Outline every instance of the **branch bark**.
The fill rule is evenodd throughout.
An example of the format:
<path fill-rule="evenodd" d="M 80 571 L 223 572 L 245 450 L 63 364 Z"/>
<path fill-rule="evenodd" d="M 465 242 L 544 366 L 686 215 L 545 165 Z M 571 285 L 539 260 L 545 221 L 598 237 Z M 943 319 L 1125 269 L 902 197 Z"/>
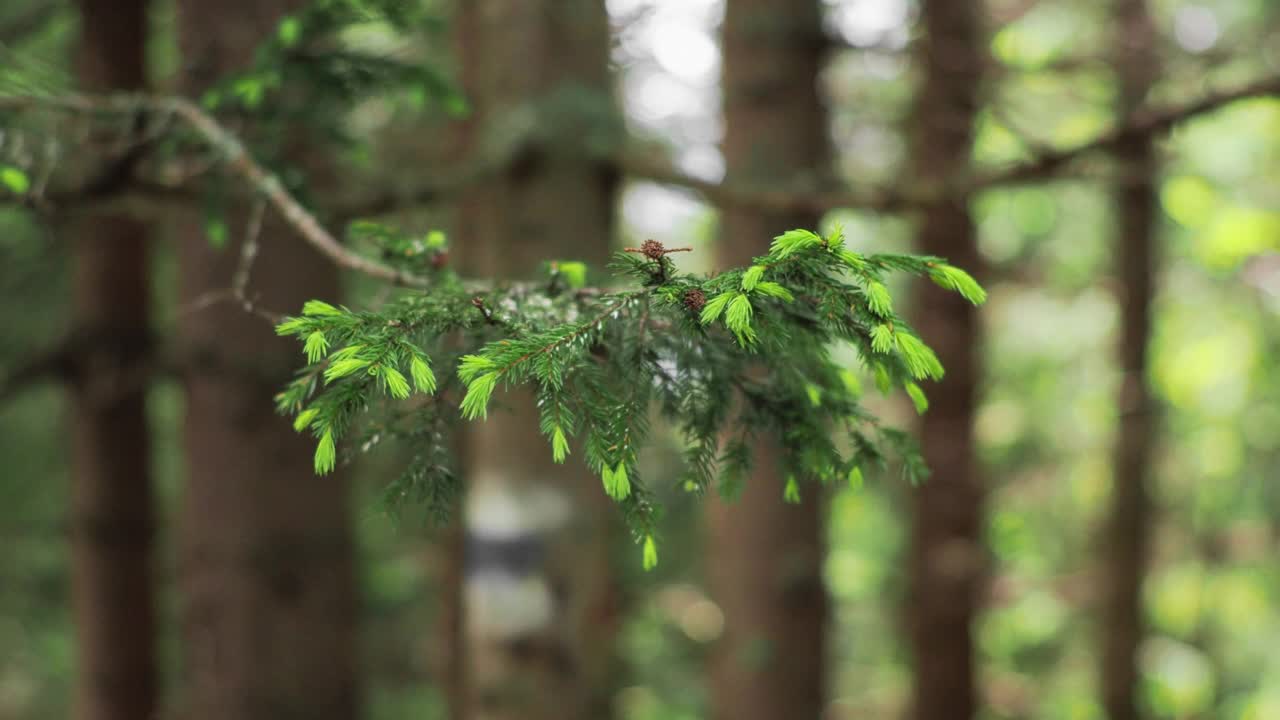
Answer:
<path fill-rule="evenodd" d="M 237 136 L 191 100 L 181 97 L 154 97 L 143 95 L 90 95 L 76 94 L 44 97 L 26 96 L 0 99 L 0 107 L 41 107 L 88 114 L 101 113 L 126 114 L 149 113 L 172 116 L 181 120 L 221 154 L 225 164 L 232 173 L 239 176 L 261 195 L 304 240 L 339 267 L 357 272 L 398 285 L 426 286 L 426 278 L 392 268 L 352 252 L 324 227 L 315 215 L 309 211 L 286 189 L 278 178 L 254 159 Z"/>
<path fill-rule="evenodd" d="M 1260 97 L 1280 96 L 1280 75 L 1272 75 L 1229 89 L 1210 93 L 1188 103 L 1148 109 L 1131 114 L 1124 123 L 1085 142 L 984 173 L 965 172 L 942 178 L 918 178 L 912 185 L 858 190 L 719 182 L 694 177 L 632 150 L 615 150 L 599 160 L 615 163 L 618 170 L 631 177 L 696 191 L 717 206 L 744 206 L 771 212 L 803 212 L 820 214 L 837 208 L 886 213 L 914 212 L 946 200 L 965 197 L 984 190 L 1047 180 L 1078 159 L 1098 152 L 1111 151 L 1133 139 L 1160 135 L 1186 121 L 1205 115 L 1238 101 Z M 76 95 L 0 97 L 0 109 L 42 108 L 77 113 L 153 113 L 177 117 L 221 153 L 228 168 L 268 201 L 294 231 L 339 267 L 399 285 L 426 287 L 426 278 L 398 270 L 350 251 L 282 185 L 276 176 L 256 161 L 233 133 L 191 100 L 179 97 L 157 97 L 142 95 Z M 407 193 L 385 192 L 337 211 L 342 218 L 391 212 L 400 204 L 428 202 L 494 176 L 523 153 L 512 151 Z M 176 189 L 144 186 L 139 194 L 145 197 L 167 199 L 187 197 Z"/>
<path fill-rule="evenodd" d="M 911 186 L 844 190 L 750 185 L 741 183 L 710 181 L 691 176 L 642 156 L 623 154 L 619 159 L 621 169 L 631 176 L 696 191 L 716 205 L 744 205 L 777 212 L 793 211 L 824 212 L 836 209 L 853 209 L 886 213 L 915 211 L 948 199 L 966 197 L 985 190 L 1047 180 L 1074 161 L 1098 152 L 1111 151 L 1132 139 L 1161 135 L 1184 122 L 1213 112 L 1238 101 L 1260 97 L 1280 96 L 1280 74 L 1262 78 L 1234 88 L 1210 93 L 1185 104 L 1151 108 L 1131 114 L 1125 122 L 1087 141 L 1059 150 L 1047 152 L 1007 167 L 976 174 L 968 171 L 937 182 L 921 177 Z"/>

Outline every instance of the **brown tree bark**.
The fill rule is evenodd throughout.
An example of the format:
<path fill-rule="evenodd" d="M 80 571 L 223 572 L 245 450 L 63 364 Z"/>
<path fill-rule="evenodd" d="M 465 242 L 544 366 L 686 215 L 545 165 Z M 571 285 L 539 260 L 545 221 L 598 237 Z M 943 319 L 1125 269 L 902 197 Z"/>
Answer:
<path fill-rule="evenodd" d="M 358 713 L 356 609 L 347 480 L 342 472 L 317 477 L 312 470 L 313 441 L 293 431 L 288 420 L 274 413 L 272 397 L 290 377 L 300 358 L 297 344 L 275 336 L 271 324 L 231 303 L 223 302 L 184 315 L 180 324 L 183 342 L 216 358 L 185 375 L 187 399 L 184 433 L 187 477 L 182 509 L 181 544 L 185 689 L 183 715 L 194 720 L 344 720 Z M 298 2 L 254 0 L 179 2 L 180 45 L 185 59 L 184 89 L 193 96 L 215 79 L 248 63 L 254 48 Z M 268 215 L 246 293 L 265 309 L 296 312 L 307 299 L 336 300 L 339 292 L 336 268 Z M 242 211 L 227 216 L 233 238 L 223 250 L 214 249 L 193 221 L 185 228 L 179 255 L 182 304 L 230 288 L 249 222 Z"/>
<path fill-rule="evenodd" d="M 757 451 L 741 497 L 734 503 L 708 499 L 708 572 L 712 595 L 725 613 L 725 631 L 711 659 L 713 717 L 727 720 L 790 718 L 817 719 L 825 703 L 828 601 L 821 571 L 825 548 L 823 520 L 825 504 L 817 491 L 811 493 L 798 506 L 784 503 L 778 449 L 768 444 Z M 818 95 L 817 81 L 824 51 L 817 0 L 728 0 L 723 28 L 723 74 L 726 181 L 750 183 L 793 182 L 798 178 L 818 179 L 826 169 L 829 149 L 826 113 Z M 820 217 L 807 213 L 777 213 L 736 206 L 723 209 L 718 256 L 722 266 L 742 266 L 767 251 L 771 238 L 790 228 L 815 228 Z"/>
<path fill-rule="evenodd" d="M 468 484 L 465 577 L 466 607 L 465 708 L 455 708 L 454 717 L 533 720 L 610 717 L 611 682 L 616 675 L 613 641 L 618 623 L 617 593 L 610 569 L 611 528 L 619 514 L 595 477 L 574 456 L 563 466 L 553 464 L 547 440 L 540 435 L 532 397 L 508 392 L 497 399 L 486 421 L 466 428 L 464 451 Z M 622 126 L 613 97 L 609 67 L 609 24 L 603 3 L 591 0 L 473 0 L 460 4 L 457 23 L 465 89 L 474 104 L 466 150 L 474 156 L 502 132 L 516 132 L 522 117 L 549 131 L 496 180 L 468 194 L 461 205 L 453 241 L 475 272 L 501 277 L 535 275 L 545 259 L 580 259 L 602 269 L 614 230 L 615 173 L 603 163 L 589 158 L 582 145 L 596 140 L 615 141 Z"/>
<path fill-rule="evenodd" d="M 1147 571 L 1152 510 L 1149 492 L 1151 458 L 1155 435 L 1154 401 L 1147 385 L 1147 352 L 1151 331 L 1151 305 L 1154 292 L 1157 235 L 1156 156 L 1150 136 L 1132 136 L 1118 146 L 1115 154 L 1123 180 L 1115 194 L 1117 218 L 1116 257 L 1121 324 L 1118 354 L 1123 377 L 1117 400 L 1119 419 L 1113 462 L 1113 493 L 1110 514 L 1104 534 L 1107 559 L 1103 619 L 1101 685 L 1105 709 L 1110 720 L 1137 720 L 1144 715 L 1136 702 L 1140 678 L 1136 659 L 1145 626 L 1142 604 L 1142 585 Z M 1144 0 L 1116 0 L 1114 53 L 1120 86 L 1118 114 L 1125 119 L 1142 104 L 1158 70 L 1155 54 L 1155 29 Z"/>
<path fill-rule="evenodd" d="M 913 716 L 918 720 L 964 720 L 975 716 L 979 706 L 972 627 L 979 603 L 986 562 L 982 539 L 983 488 L 975 455 L 973 424 L 979 382 L 981 335 L 976 309 L 961 297 L 923 281 L 915 292 L 916 327 L 935 350 L 947 372 L 944 381 L 927 389 L 931 406 L 919 426 L 922 451 L 932 475 L 912 492 L 913 520 L 911 536 L 908 622 L 914 667 Z M 920 16 L 925 35 L 921 45 L 922 84 L 912 116 L 911 173 L 919 181 L 950 177 L 965 170 L 972 150 L 974 116 L 979 109 L 984 55 L 977 4 L 950 0 L 923 0 Z M 918 251 L 944 257 L 981 278 L 981 263 L 967 197 L 961 195 L 923 208 L 917 232 Z"/>
<path fill-rule="evenodd" d="M 76 717 L 85 720 L 130 720 L 152 717 L 157 701 L 153 572 L 154 526 L 149 431 L 146 416 L 147 377 L 144 370 L 149 346 L 150 283 L 147 229 L 138 222 L 119 215 L 100 215 L 75 225 L 75 330 L 93 341 L 78 363 L 73 385 L 74 427 L 72 519 L 73 599 L 78 648 Z M 77 62 L 81 86 L 89 91 L 138 91 L 146 86 L 147 1 L 143 0 L 80 0 L 81 28 Z"/>

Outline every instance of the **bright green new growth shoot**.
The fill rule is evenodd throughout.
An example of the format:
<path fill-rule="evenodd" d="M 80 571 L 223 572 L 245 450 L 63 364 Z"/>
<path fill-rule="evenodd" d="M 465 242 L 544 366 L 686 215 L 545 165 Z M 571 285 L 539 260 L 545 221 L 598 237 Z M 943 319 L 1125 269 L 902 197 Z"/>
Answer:
<path fill-rule="evenodd" d="M 536 396 L 540 428 L 557 463 L 579 456 L 601 479 L 602 491 L 617 502 L 642 549 L 646 569 L 657 563 L 657 506 L 637 464 L 638 452 L 650 436 L 649 417 L 659 415 L 685 438 L 685 471 L 672 485 L 698 494 L 713 488 L 732 496 L 748 475 L 754 443 L 776 441 L 783 455 L 781 500 L 800 503 L 803 483 L 845 481 L 860 487 L 864 469 L 882 468 L 895 456 L 909 481 L 919 481 L 926 469 L 906 434 L 883 426 L 860 405 L 861 383 L 846 365 L 855 356 L 883 392 L 902 389 L 921 413 L 929 406 L 921 381 L 941 379 L 944 370 L 933 351 L 896 312 L 885 277 L 893 271 L 925 277 L 977 304 L 986 294 L 970 275 L 937 257 L 858 253 L 846 247 L 840 231 L 825 237 L 799 228 L 783 233 L 751 266 L 702 277 L 678 271 L 664 246 L 654 241 L 616 255 L 611 270 L 630 285 L 608 289 L 587 287 L 585 265 L 570 261 L 550 262 L 543 281 L 477 286 L 443 267 L 433 268 L 429 289 L 408 291 L 378 310 L 356 311 L 313 300 L 277 327 L 277 333 L 300 338 L 307 364 L 276 398 L 280 411 L 295 416 L 295 428 L 316 437 L 315 471 L 332 472 L 339 459 L 338 441 L 367 451 L 387 438 L 407 439 L 415 454 L 404 475 L 388 491 L 393 498 L 424 502 L 432 512 L 445 512 L 458 488 L 447 447 L 454 418 L 483 422 L 500 391 L 519 388 Z M 363 227 L 365 234 L 403 243 L 391 229 Z M 443 252 L 444 237 L 431 233 L 431 248 Z M 432 367 L 456 367 L 439 378 Z"/>

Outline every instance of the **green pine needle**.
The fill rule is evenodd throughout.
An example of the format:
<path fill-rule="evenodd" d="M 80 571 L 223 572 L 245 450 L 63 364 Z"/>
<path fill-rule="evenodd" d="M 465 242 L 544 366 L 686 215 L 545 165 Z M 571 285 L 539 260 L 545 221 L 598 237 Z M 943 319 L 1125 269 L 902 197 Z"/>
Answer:
<path fill-rule="evenodd" d="M 426 358 L 415 355 L 411 361 L 410 365 L 410 369 L 414 384 L 418 391 L 426 394 L 430 394 L 434 393 L 437 387 L 436 379 Z"/>
<path fill-rule="evenodd" d="M 741 283 L 741 290 L 748 292 L 752 291 L 760 281 L 766 269 L 764 265 L 753 265 L 743 273 Z"/>
<path fill-rule="evenodd" d="M 721 316 L 727 305 L 735 296 L 735 294 L 726 292 L 718 295 L 707 301 L 700 314 L 700 323 L 703 325 L 708 325 L 714 322 Z"/>
<path fill-rule="evenodd" d="M 847 249 L 841 248 L 837 253 L 841 260 L 847 267 L 856 272 L 862 272 L 866 270 L 866 263 L 862 256 L 857 253 Z"/>
<path fill-rule="evenodd" d="M 498 381 L 500 375 L 496 372 L 489 373 L 473 376 L 467 384 L 467 391 L 461 404 L 461 411 L 464 418 L 471 420 L 478 418 L 487 418 L 487 406 Z"/>
<path fill-rule="evenodd" d="M 468 385 L 479 375 L 490 372 L 497 369 L 497 364 L 491 359 L 485 356 L 472 354 L 463 356 L 459 361 L 458 375 L 461 380 Z"/>
<path fill-rule="evenodd" d="M 325 383 L 329 383 L 350 375 L 367 367 L 372 363 L 368 360 L 352 357 L 344 357 L 330 363 L 324 374 Z"/>
<path fill-rule="evenodd" d="M 911 399 L 918 414 L 924 414 L 930 405 L 924 392 L 919 385 L 913 382 L 907 382 L 904 386 L 905 390 Z"/>
<path fill-rule="evenodd" d="M 864 482 L 863 474 L 861 468 L 855 465 L 850 470 L 848 474 L 848 483 L 851 490 L 858 491 L 862 489 Z"/>
<path fill-rule="evenodd" d="M 744 293 L 737 293 L 729 303 L 725 316 L 725 324 L 735 335 L 741 345 L 745 346 L 754 340 L 754 332 L 751 327 L 751 322 L 753 310 L 749 297 Z"/>
<path fill-rule="evenodd" d="M 631 494 L 631 487 L 628 477 L 625 462 L 621 462 L 613 469 L 606 465 L 602 470 L 602 481 L 606 494 L 615 500 L 624 500 Z"/>
<path fill-rule="evenodd" d="M 847 368 L 843 368 L 838 372 L 843 386 L 847 393 L 854 398 L 860 397 L 863 391 L 862 384 L 857 375 Z"/>
<path fill-rule="evenodd" d="M 650 571 L 657 567 L 658 561 L 658 555 L 656 543 L 652 535 L 646 534 L 643 543 L 643 552 L 642 563 L 645 571 Z"/>
<path fill-rule="evenodd" d="M 890 353 L 896 345 L 894 332 L 888 325 L 882 324 L 878 324 L 872 328 L 870 332 L 871 340 L 871 345 L 874 352 L 885 354 Z"/>
<path fill-rule="evenodd" d="M 329 347 L 328 342 L 323 332 L 319 331 L 314 331 L 308 335 L 304 345 L 304 352 L 309 363 L 314 364 L 320 362 L 324 357 Z"/>
<path fill-rule="evenodd" d="M 342 314 L 340 310 L 325 302 L 318 300 L 310 300 L 305 303 L 303 307 L 303 315 L 311 317 L 334 316 Z"/>
<path fill-rule="evenodd" d="M 777 259 L 783 259 L 794 253 L 807 248 L 821 245 L 822 238 L 811 231 L 803 229 L 793 229 L 775 237 L 770 249 L 770 254 Z"/>
<path fill-rule="evenodd" d="M 801 500 L 800 492 L 798 482 L 794 476 L 788 476 L 783 495 L 785 502 L 789 504 L 799 504 Z"/>
<path fill-rule="evenodd" d="M 314 465 L 316 473 L 320 475 L 324 475 L 330 472 L 334 469 L 336 462 L 336 450 L 332 430 L 326 429 L 321 438 L 317 446 L 314 457 Z"/>
<path fill-rule="evenodd" d="M 344 347 L 334 352 L 330 356 L 330 362 L 336 362 L 351 358 L 363 350 L 365 346 L 362 344 L 353 344 Z"/>
<path fill-rule="evenodd" d="M 6 165 L 0 167 L 0 185 L 2 185 L 15 195 L 23 195 L 30 189 L 30 180 L 27 174 L 20 168 L 13 166 Z"/>
<path fill-rule="evenodd" d="M 873 280 L 868 282 L 865 289 L 868 306 L 872 312 L 881 317 L 890 317 L 892 314 L 892 303 L 890 295 L 887 289 L 882 283 Z"/>
<path fill-rule="evenodd" d="M 300 432 L 307 428 L 317 416 L 319 411 L 314 408 L 309 408 L 299 413 L 295 418 L 293 424 L 293 428 L 296 432 Z"/>
<path fill-rule="evenodd" d="M 930 271 L 930 276 L 933 281 L 943 288 L 957 292 L 968 301 L 975 305 L 979 305 L 985 302 L 987 298 L 986 292 L 976 280 L 964 270 L 946 264 L 935 264 Z"/>
<path fill-rule="evenodd" d="M 805 390 L 811 406 L 816 408 L 822 406 L 822 396 L 823 392 L 821 387 L 812 383 L 805 383 Z"/>
<path fill-rule="evenodd" d="M 842 249 L 845 241 L 844 232 L 844 226 L 840 223 L 834 223 L 825 240 L 827 247 L 833 250 L 838 251 Z"/>
<path fill-rule="evenodd" d="M 888 370 L 882 363 L 876 362 L 873 366 L 875 384 L 877 388 L 882 394 L 887 395 L 893 390 L 893 382 Z"/>
<path fill-rule="evenodd" d="M 384 384 L 386 391 L 393 397 L 397 399 L 404 399 L 408 398 L 411 392 L 408 382 L 402 373 L 396 369 L 389 366 L 380 366 L 379 374 Z"/>
<path fill-rule="evenodd" d="M 565 432 L 560 426 L 556 426 L 553 431 L 552 436 L 552 450 L 554 463 L 563 463 L 570 453 L 570 447 Z"/>
<path fill-rule="evenodd" d="M 780 299 L 786 302 L 794 302 L 794 296 L 789 290 L 779 283 L 768 281 L 758 283 L 755 289 L 759 293 Z"/>
<path fill-rule="evenodd" d="M 561 261 L 555 264 L 556 269 L 564 280 L 567 286 L 571 289 L 580 289 L 586 285 L 587 267 L 584 262 L 574 261 Z"/>
<path fill-rule="evenodd" d="M 934 351 L 918 338 L 909 333 L 898 333 L 897 337 L 899 349 L 902 357 L 913 377 L 917 379 L 926 379 L 941 380 L 944 375 L 944 370 Z"/>
<path fill-rule="evenodd" d="M 311 321 L 305 318 L 289 318 L 275 327 L 275 333 L 280 336 L 286 336 L 300 333 L 312 325 Z"/>

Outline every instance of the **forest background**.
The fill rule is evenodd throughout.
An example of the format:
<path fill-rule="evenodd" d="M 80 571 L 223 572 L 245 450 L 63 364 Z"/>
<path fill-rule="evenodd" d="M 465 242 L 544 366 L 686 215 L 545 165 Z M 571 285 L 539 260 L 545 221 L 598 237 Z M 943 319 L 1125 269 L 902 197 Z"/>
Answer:
<path fill-rule="evenodd" d="M 1280 718 L 1280 6 L 1268 0 L 673 0 L 381 1 L 13 0 L 0 18 L 0 718 L 783 718 Z M 262 315 L 297 314 L 310 298 L 369 308 L 400 292 L 338 256 L 323 257 L 271 194 L 178 116 L 57 104 L 114 93 L 192 98 L 356 254 L 389 262 L 407 248 L 485 276 L 547 278 L 546 261 L 587 261 L 599 283 L 607 253 L 657 238 L 683 270 L 708 271 L 745 265 L 786 229 L 842 230 L 856 252 L 931 252 L 973 273 L 990 295 L 980 309 L 919 284 L 890 287 L 949 372 L 941 383 L 920 383 L 931 407 L 921 416 L 908 397 L 884 396 L 855 362 L 871 409 L 917 436 L 933 475 L 915 487 L 891 468 L 784 502 L 785 482 L 762 460 L 736 503 L 689 497 L 681 481 L 683 440 L 658 427 L 640 465 L 667 509 L 659 529 L 661 562 L 649 572 L 595 477 L 554 464 L 533 420 L 499 413 L 457 441 L 467 521 L 441 525 L 422 499 L 395 500 L 407 455 L 379 447 L 324 477 L 313 474 L 312 449 L 271 406 L 302 356 Z M 543 484 L 569 499 L 571 521 L 539 501 Z M 400 232 L 342 232 L 362 218 Z"/>

